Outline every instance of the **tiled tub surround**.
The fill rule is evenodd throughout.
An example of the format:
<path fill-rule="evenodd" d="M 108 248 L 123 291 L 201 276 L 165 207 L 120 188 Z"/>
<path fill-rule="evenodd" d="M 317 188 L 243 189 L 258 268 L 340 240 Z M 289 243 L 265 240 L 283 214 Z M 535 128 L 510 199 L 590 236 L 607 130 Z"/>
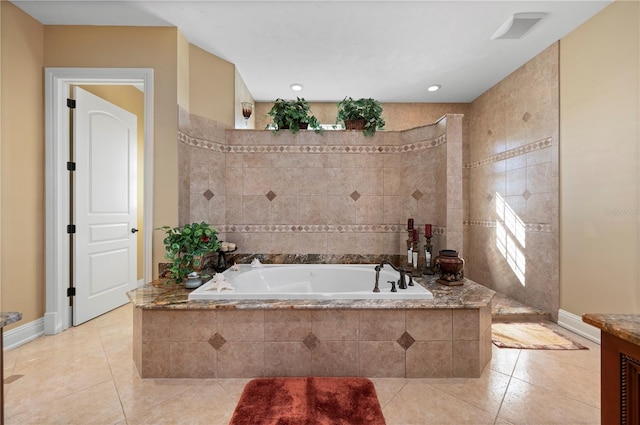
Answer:
<path fill-rule="evenodd" d="M 559 307 L 558 195 L 558 43 L 548 48 L 474 101 L 469 110 L 469 140 L 465 142 L 465 175 L 468 193 L 464 195 L 468 211 L 465 217 L 465 275 L 484 285 L 521 302 L 546 310 L 556 321 Z M 507 250 L 500 248 L 504 241 L 513 248 Z M 510 262 L 521 269 L 515 272 Z M 507 225 L 513 217 L 515 226 Z"/>
<path fill-rule="evenodd" d="M 432 240 L 436 249 L 451 248 L 462 251 L 462 115 L 447 115 L 433 125 L 397 132 L 379 132 L 372 138 L 366 138 L 359 132 L 327 131 L 320 135 L 309 131 L 300 133 L 241 130 L 229 130 L 216 123 L 181 111 L 179 137 L 180 189 L 179 223 L 205 220 L 220 229 L 220 238 L 237 244 L 241 253 L 286 254 L 352 254 L 373 255 L 406 253 L 406 224 L 409 217 L 415 218 L 416 226 L 423 229 L 424 223 L 430 223 L 440 230 Z"/>
<path fill-rule="evenodd" d="M 436 377 L 479 377 L 491 357 L 491 318 L 490 303 L 494 292 L 469 280 L 461 287 L 445 287 L 430 279 L 423 283 L 434 295 L 434 300 L 335 300 L 243 301 L 239 300 L 211 301 L 187 301 L 189 290 L 173 285 L 166 286 L 163 279 L 129 293 L 133 306 L 133 357 L 139 373 L 143 378 L 217 378 L 303 375 L 332 376 L 405 377 L 413 378 Z"/>

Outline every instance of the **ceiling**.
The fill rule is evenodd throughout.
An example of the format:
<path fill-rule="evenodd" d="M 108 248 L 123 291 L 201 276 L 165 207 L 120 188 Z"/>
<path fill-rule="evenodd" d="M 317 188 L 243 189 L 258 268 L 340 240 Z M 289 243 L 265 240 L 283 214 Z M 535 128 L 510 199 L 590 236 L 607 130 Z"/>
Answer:
<path fill-rule="evenodd" d="M 257 102 L 299 96 L 311 101 L 337 101 L 346 96 L 374 98 L 383 102 L 470 102 L 526 62 L 610 4 L 611 0 L 523 1 L 307 1 L 296 1 L 138 0 L 110 1 L 88 0 L 12 0 L 16 5 L 45 25 L 91 25 L 176 26 L 192 44 L 234 64 Z M 543 12 L 548 14 L 521 39 L 490 39 L 493 35 L 514 13 Z M 305 86 L 300 93 L 289 89 L 292 82 Z M 435 92 L 427 92 L 427 86 L 438 84 L 443 87 Z"/>

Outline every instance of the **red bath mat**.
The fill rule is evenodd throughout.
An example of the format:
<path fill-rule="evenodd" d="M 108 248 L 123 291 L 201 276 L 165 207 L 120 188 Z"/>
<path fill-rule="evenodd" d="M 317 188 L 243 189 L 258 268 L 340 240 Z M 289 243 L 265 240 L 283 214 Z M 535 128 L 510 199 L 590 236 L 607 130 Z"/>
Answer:
<path fill-rule="evenodd" d="M 295 378 L 258 378 L 248 382 L 244 389 L 229 425 L 353 425 L 357 424 L 370 425 L 386 425 L 373 383 L 369 379 L 349 377 L 297 377 Z"/>

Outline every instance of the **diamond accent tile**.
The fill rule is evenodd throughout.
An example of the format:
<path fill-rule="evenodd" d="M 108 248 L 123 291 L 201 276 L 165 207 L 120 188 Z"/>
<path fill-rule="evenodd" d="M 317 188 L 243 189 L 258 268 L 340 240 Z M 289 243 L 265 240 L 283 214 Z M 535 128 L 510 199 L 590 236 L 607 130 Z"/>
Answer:
<path fill-rule="evenodd" d="M 276 194 L 272 191 L 271 190 L 265 195 L 269 201 L 273 201 L 273 200 L 276 196 Z"/>
<path fill-rule="evenodd" d="M 489 134 L 489 136 L 493 135 L 493 133 L 491 129 L 489 129 L 487 133 L 488 136 Z"/>
<path fill-rule="evenodd" d="M 490 202 L 493 198 L 494 197 L 490 194 L 488 194 L 486 198 L 488 202 L 489 201 Z"/>
<path fill-rule="evenodd" d="M 532 194 L 531 193 L 531 192 L 526 189 L 523 193 L 522 195 L 525 200 L 528 200 Z"/>
<path fill-rule="evenodd" d="M 356 201 L 362 196 L 356 191 L 355 191 L 349 196 L 355 201 Z"/>
<path fill-rule="evenodd" d="M 417 201 L 418 201 L 423 197 L 423 193 L 421 191 L 417 190 L 415 190 L 412 195 L 413 198 Z"/>
<path fill-rule="evenodd" d="M 204 192 L 203 195 L 208 201 L 212 199 L 214 197 L 214 193 L 211 190 L 207 189 L 208 190 Z"/>
<path fill-rule="evenodd" d="M 217 351 L 227 342 L 223 336 L 216 332 L 208 341 L 209 344 Z"/>
<path fill-rule="evenodd" d="M 398 339 L 396 342 L 405 350 L 407 350 L 415 341 L 415 340 L 409 333 L 405 331 Z"/>
<path fill-rule="evenodd" d="M 525 122 L 529 122 L 527 121 L 531 118 L 531 114 L 527 112 L 525 112 L 525 113 L 522 118 L 522 120 Z"/>
<path fill-rule="evenodd" d="M 311 350 L 312 350 L 317 346 L 320 341 L 319 340 L 313 333 L 309 333 L 302 341 L 305 346 Z"/>

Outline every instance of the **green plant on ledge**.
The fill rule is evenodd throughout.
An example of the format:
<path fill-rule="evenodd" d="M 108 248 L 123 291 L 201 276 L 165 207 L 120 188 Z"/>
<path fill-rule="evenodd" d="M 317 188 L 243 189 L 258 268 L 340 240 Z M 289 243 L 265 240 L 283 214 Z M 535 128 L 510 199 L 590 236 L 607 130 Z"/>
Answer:
<path fill-rule="evenodd" d="M 182 283 L 187 276 L 194 271 L 197 271 L 201 269 L 205 255 L 216 251 L 221 247 L 217 238 L 217 230 L 205 222 L 186 224 L 181 227 L 176 227 L 164 226 L 157 229 L 165 232 L 166 236 L 163 241 L 165 245 L 166 253 L 166 258 L 171 261 L 170 273 L 176 283 Z"/>
<path fill-rule="evenodd" d="M 275 100 L 273 106 L 267 115 L 272 117 L 273 121 L 273 125 L 268 125 L 266 129 L 276 127 L 274 131 L 285 129 L 289 129 L 292 133 L 296 133 L 301 129 L 311 128 L 317 133 L 322 132 L 319 121 L 311 114 L 310 105 L 304 98 L 298 98 L 295 100 L 284 100 L 279 98 Z"/>
<path fill-rule="evenodd" d="M 379 102 L 371 98 L 362 98 L 355 100 L 350 97 L 345 97 L 342 101 L 337 103 L 338 112 L 337 117 L 337 123 L 343 121 L 346 129 L 353 129 L 362 130 L 364 135 L 370 137 L 374 135 L 376 131 L 384 129 L 385 121 L 382 117 L 382 108 Z M 360 122 L 352 127 L 351 122 Z"/>

